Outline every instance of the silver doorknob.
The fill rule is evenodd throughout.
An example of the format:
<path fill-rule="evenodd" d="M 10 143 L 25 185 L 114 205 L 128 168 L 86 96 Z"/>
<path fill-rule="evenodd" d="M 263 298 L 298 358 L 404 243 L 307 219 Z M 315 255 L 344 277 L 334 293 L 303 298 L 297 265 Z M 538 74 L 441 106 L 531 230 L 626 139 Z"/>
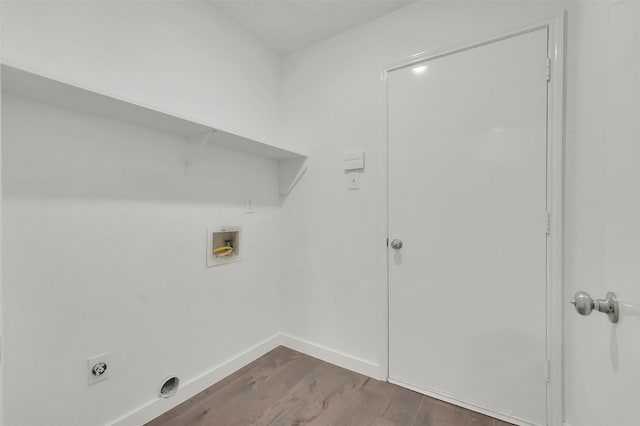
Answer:
<path fill-rule="evenodd" d="M 403 245 L 403 244 L 402 240 L 398 239 L 393 239 L 391 242 L 391 248 L 396 249 L 401 249 Z"/>
<path fill-rule="evenodd" d="M 582 291 L 578 291 L 570 302 L 574 305 L 577 312 L 582 315 L 590 315 L 594 309 L 608 315 L 609 319 L 612 323 L 617 323 L 619 319 L 619 302 L 614 292 L 608 292 L 605 299 L 601 299 L 593 300 L 591 296 L 586 292 Z"/>

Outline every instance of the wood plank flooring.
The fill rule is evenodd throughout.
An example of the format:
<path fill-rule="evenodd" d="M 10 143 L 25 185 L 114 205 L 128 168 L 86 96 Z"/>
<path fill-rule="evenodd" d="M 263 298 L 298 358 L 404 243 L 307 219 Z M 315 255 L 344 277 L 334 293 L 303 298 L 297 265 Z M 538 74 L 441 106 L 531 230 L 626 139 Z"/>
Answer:
<path fill-rule="evenodd" d="M 147 426 L 300 426 L 305 425 L 330 426 L 508 426 L 509 424 L 417 393 L 389 383 L 381 382 L 308 356 L 284 347 L 279 347 L 147 424 Z"/>

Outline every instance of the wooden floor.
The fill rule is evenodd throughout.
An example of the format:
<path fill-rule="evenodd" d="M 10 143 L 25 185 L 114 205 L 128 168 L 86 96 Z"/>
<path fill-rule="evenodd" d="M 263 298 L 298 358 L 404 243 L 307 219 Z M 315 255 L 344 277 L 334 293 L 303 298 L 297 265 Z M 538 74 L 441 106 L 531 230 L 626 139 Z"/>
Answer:
<path fill-rule="evenodd" d="M 147 426 L 244 426 L 255 425 L 300 426 L 304 425 L 361 426 L 505 426 L 509 424 L 414 392 L 385 382 L 381 382 L 302 354 L 284 347 L 279 347 L 259 359 L 147 424 Z"/>

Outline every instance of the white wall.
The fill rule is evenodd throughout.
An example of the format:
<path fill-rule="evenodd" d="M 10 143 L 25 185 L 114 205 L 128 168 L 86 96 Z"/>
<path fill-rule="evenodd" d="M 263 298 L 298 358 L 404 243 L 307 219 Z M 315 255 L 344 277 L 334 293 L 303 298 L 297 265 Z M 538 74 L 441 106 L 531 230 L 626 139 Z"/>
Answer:
<path fill-rule="evenodd" d="M 275 186 L 275 164 L 228 152 L 210 155 L 198 172 L 205 180 L 185 180 L 181 173 L 181 147 L 176 138 L 127 125 L 37 105 L 16 98 L 6 103 L 3 118 L 4 255 L 7 316 L 15 323 L 7 326 L 7 364 L 5 384 L 12 392 L 4 408 L 12 426 L 47 424 L 88 425 L 108 421 L 154 397 L 156 381 L 172 366 L 172 373 L 191 378 L 277 331 L 277 309 L 281 301 L 287 334 L 378 366 L 381 350 L 378 268 L 379 264 L 378 206 L 382 196 L 377 189 L 381 140 L 380 69 L 413 53 L 449 46 L 481 34 L 509 29 L 565 7 L 569 10 L 567 104 L 567 298 L 581 288 L 600 298 L 608 290 L 618 290 L 626 305 L 622 324 L 613 329 L 601 315 L 583 318 L 566 311 L 566 418 L 572 426 L 635 425 L 640 414 L 633 398 L 638 377 L 637 309 L 639 305 L 637 257 L 640 241 L 637 159 L 639 76 L 638 5 L 620 2 L 495 2 L 421 2 L 284 58 L 283 92 L 284 144 L 310 152 L 312 168 L 284 202 L 285 248 L 279 257 L 256 255 L 275 239 L 277 200 L 265 195 L 263 215 L 242 217 L 238 200 L 210 187 L 216 165 L 252 182 L 231 180 L 221 186 L 238 192 Z M 89 87 L 216 124 L 222 129 L 275 143 L 279 132 L 279 58 L 210 7 L 196 2 L 2 2 L 3 60 Z M 204 270 L 204 255 L 196 261 L 201 231 L 212 218 L 261 229 L 248 260 L 261 264 L 260 277 L 243 268 L 241 275 L 231 277 L 233 265 L 224 270 Z M 111 351 L 118 373 L 104 383 L 87 389 L 77 364 L 103 350 Z M 342 152 L 356 148 L 367 150 L 367 167 L 360 191 L 347 191 L 341 163 Z M 55 383 L 38 356 L 48 350 L 64 380 Z M 183 318 L 173 322 L 163 316 L 174 301 L 183 302 Z M 161 352 L 171 337 L 195 350 Z M 280 265 L 283 269 L 280 301 L 272 299 Z M 30 400 L 43 401 L 42 411 L 25 407 L 27 388 Z M 229 300 L 242 300 L 247 312 L 236 312 Z M 40 121 L 25 120 L 34 110 L 40 111 Z M 141 368 L 147 356 L 156 356 L 148 369 Z M 76 124 L 61 130 L 57 120 Z M 104 338 L 93 333 L 96 328 L 106 331 Z"/>
<path fill-rule="evenodd" d="M 273 143 L 277 142 L 279 107 L 279 56 L 262 45 L 228 18 L 203 1 L 10 1 L 2 3 L 2 60 L 83 87 L 94 89 L 118 97 L 213 124 L 218 128 L 248 137 Z"/>
<path fill-rule="evenodd" d="M 280 331 L 278 286 L 279 268 L 277 249 L 280 201 L 277 186 L 277 165 L 272 161 L 221 149 L 211 149 L 204 154 L 188 179 L 183 174 L 183 138 L 3 95 L 3 213 L 4 283 L 5 337 L 5 402 L 2 414 L 11 426 L 101 426 L 157 398 L 159 381 L 168 374 L 178 374 L 184 383 L 203 377 L 191 390 L 231 368 L 226 362 Z M 2 2 L 2 61 L 105 93 L 216 125 L 220 128 L 262 141 L 275 142 L 279 126 L 279 57 L 204 2 L 19 2 Z M 244 225 L 243 262 L 218 268 L 205 269 L 205 228 L 209 225 Z M 86 387 L 86 358 L 107 351 L 112 355 L 112 377 L 103 383 Z M 256 215 L 244 215 L 244 196 L 248 192 L 254 199 Z M 177 401 L 178 395 L 159 406 L 166 408 Z"/>
<path fill-rule="evenodd" d="M 0 243 L 0 426 L 4 426 L 4 416 L 1 412 L 4 405 L 4 397 L 3 393 L 4 389 L 3 385 L 4 381 L 3 377 L 4 365 L 4 329 L 3 327 L 4 313 L 3 309 L 4 303 L 2 291 L 2 249 Z M 0 242 L 2 238 L 2 220 L 1 197 L 0 198 Z M 0 119 L 0 149 L 2 144 L 2 120 Z M 2 107 L 0 101 L 0 118 L 2 113 Z M 0 172 L 0 194 L 1 196 L 1 174 Z M 0 150 L 0 165 L 2 155 Z M 1 12 L 1 6 L 0 8 L 0 14 Z M 0 170 L 1 172 L 1 164 L 0 166 Z"/>
<path fill-rule="evenodd" d="M 613 328 L 601 313 L 584 319 L 567 307 L 565 377 L 566 421 L 574 426 L 632 426 L 639 423 L 635 389 L 640 373 L 638 340 L 631 336 L 640 332 L 637 319 L 640 300 L 638 261 L 640 226 L 637 221 L 639 204 L 637 157 L 640 56 L 638 4 L 618 2 L 419 2 L 363 26 L 285 57 L 283 65 L 283 127 L 285 142 L 302 141 L 314 164 L 295 192 L 284 203 L 285 226 L 288 230 L 285 257 L 289 268 L 285 268 L 282 291 L 285 333 L 379 365 L 382 358 L 379 265 L 379 248 L 385 237 L 377 234 L 379 204 L 383 195 L 378 189 L 380 149 L 383 143 L 380 83 L 380 70 L 413 54 L 465 43 L 475 36 L 507 30 L 536 21 L 564 8 L 568 9 L 566 216 L 567 228 L 566 301 L 579 289 L 589 290 L 596 297 L 604 297 L 606 290 L 617 290 L 627 306 L 622 324 Z M 359 191 L 348 191 L 341 165 L 342 152 L 353 149 L 366 149 L 367 163 Z"/>
<path fill-rule="evenodd" d="M 275 161 L 211 147 L 200 156 L 189 178 L 184 175 L 182 138 L 6 95 L 3 99 L 3 230 L 5 315 L 12 320 L 5 323 L 5 413 L 7 424 L 18 426 L 79 426 L 102 425 L 156 398 L 161 378 L 174 373 L 186 383 L 279 332 L 279 254 L 272 248 L 277 243 L 279 224 L 279 199 L 277 187 L 277 166 Z M 206 269 L 206 227 L 210 225 L 243 225 L 242 263 Z M 112 354 L 111 379 L 87 388 L 86 359 L 104 352 Z M 256 215 L 244 215 L 244 197 L 248 193 L 255 194 Z"/>

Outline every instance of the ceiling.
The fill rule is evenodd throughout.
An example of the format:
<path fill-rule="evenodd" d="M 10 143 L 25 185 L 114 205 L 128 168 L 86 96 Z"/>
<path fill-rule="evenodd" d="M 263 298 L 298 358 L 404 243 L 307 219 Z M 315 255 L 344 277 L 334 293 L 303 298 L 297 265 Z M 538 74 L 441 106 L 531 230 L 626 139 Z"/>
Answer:
<path fill-rule="evenodd" d="M 208 0 L 212 5 L 220 11 L 233 19 L 241 26 L 278 53 L 285 55 L 381 16 L 412 3 L 414 0 L 240 0 Z"/>

